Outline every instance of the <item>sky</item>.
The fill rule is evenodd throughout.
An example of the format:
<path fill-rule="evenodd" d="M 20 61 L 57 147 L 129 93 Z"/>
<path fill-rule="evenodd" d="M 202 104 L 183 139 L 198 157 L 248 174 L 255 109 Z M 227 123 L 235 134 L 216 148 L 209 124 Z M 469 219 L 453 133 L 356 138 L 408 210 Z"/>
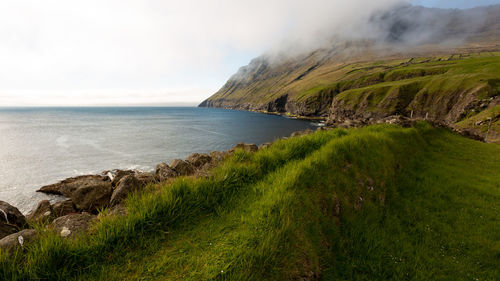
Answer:
<path fill-rule="evenodd" d="M 196 105 L 218 90 L 232 74 L 255 57 L 273 48 L 292 42 L 298 49 L 305 41 L 314 45 L 324 32 L 331 29 L 343 30 L 349 34 L 349 26 L 355 26 L 354 22 L 381 8 L 402 3 L 408 0 L 311 0 L 307 1 L 287 0 L 254 0 L 250 1 L 220 0 L 207 1 L 203 0 L 170 1 L 162 0 L 78 0 L 44 0 L 1 0 L 0 5 L 0 106 L 81 106 L 104 105 Z M 452 8 L 467 8 L 472 6 L 496 4 L 500 1 L 464 0 L 415 0 L 414 4 L 431 7 Z"/>

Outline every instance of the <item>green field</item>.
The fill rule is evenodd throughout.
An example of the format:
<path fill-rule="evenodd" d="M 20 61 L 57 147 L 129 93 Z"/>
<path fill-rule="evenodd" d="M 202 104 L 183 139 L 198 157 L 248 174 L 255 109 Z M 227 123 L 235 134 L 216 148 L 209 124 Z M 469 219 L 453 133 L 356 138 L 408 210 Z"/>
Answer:
<path fill-rule="evenodd" d="M 127 199 L 129 214 L 123 217 L 102 216 L 90 235 L 82 236 L 75 240 L 65 240 L 48 231 L 42 231 L 42 237 L 14 255 L 0 253 L 0 280 L 322 280 L 500 280 L 500 146 L 466 139 L 443 129 L 435 129 L 422 122 L 414 128 L 380 125 L 358 129 L 322 131 L 309 135 L 277 141 L 271 147 L 252 154 L 238 151 L 206 179 L 182 178 L 168 185 L 154 186 Z"/>

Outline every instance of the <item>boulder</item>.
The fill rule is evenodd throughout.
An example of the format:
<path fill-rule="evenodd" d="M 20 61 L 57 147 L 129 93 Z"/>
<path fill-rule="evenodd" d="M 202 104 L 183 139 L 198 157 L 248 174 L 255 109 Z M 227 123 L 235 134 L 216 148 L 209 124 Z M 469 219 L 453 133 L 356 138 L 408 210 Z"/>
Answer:
<path fill-rule="evenodd" d="M 70 197 L 72 201 L 75 205 L 77 210 L 87 211 L 94 212 L 98 209 L 108 206 L 109 201 L 111 197 L 113 190 L 111 185 L 111 181 L 89 181 L 83 183 L 70 193 Z"/>
<path fill-rule="evenodd" d="M 135 191 L 144 186 L 142 181 L 141 181 L 135 177 L 137 176 L 131 175 L 127 175 L 120 180 L 111 197 L 110 204 L 112 206 L 114 206 L 126 199 L 128 195 L 129 194 Z"/>
<path fill-rule="evenodd" d="M 137 172 L 137 173 L 133 175 L 140 181 L 143 186 L 145 186 L 151 183 L 156 183 L 157 181 L 154 173 L 150 172 Z"/>
<path fill-rule="evenodd" d="M 14 233 L 18 232 L 20 229 L 20 228 L 14 225 L 6 223 L 2 221 L 0 221 L 0 239 Z"/>
<path fill-rule="evenodd" d="M 37 235 L 37 231 L 33 229 L 25 229 L 18 232 L 9 235 L 5 237 L 0 240 L 0 249 L 9 251 L 14 249 L 14 248 L 19 246 L 21 247 L 33 240 L 36 236 Z"/>
<path fill-rule="evenodd" d="M 80 176 L 66 179 L 57 183 L 45 186 L 36 191 L 41 192 L 49 194 L 53 194 L 62 195 L 70 198 L 72 193 L 81 186 L 86 185 L 99 185 L 105 182 L 109 183 L 111 186 L 111 181 L 109 177 L 105 175 L 83 175 L 85 176 Z"/>
<path fill-rule="evenodd" d="M 161 163 L 157 165 L 155 171 L 155 176 L 157 180 L 157 181 L 162 182 L 167 180 L 167 179 L 176 177 L 178 175 L 176 171 L 169 166 L 169 165 L 165 163 Z"/>
<path fill-rule="evenodd" d="M 240 149 L 246 152 L 254 152 L 258 151 L 258 146 L 254 144 L 238 143 L 235 147 L 230 149 L 231 152 L 235 151 L 239 149 Z"/>
<path fill-rule="evenodd" d="M 113 188 L 117 186 L 118 182 L 125 176 L 133 174 L 135 174 L 135 171 L 131 170 L 114 170 L 109 172 L 105 174 L 111 179 L 112 183 L 111 183 Z"/>
<path fill-rule="evenodd" d="M 36 208 L 27 215 L 26 218 L 31 221 L 38 222 L 46 221 L 50 219 L 50 218 L 53 214 L 51 205 L 49 201 L 50 200 L 44 200 L 40 201 Z"/>
<path fill-rule="evenodd" d="M 14 225 L 21 228 L 25 226 L 27 222 L 25 216 L 15 207 L 3 201 L 0 201 L 0 222 L 4 222 L 8 224 Z"/>
<path fill-rule="evenodd" d="M 204 166 L 207 163 L 211 162 L 212 158 L 210 155 L 206 154 L 192 153 L 194 154 L 189 155 L 186 161 L 193 165 L 196 168 L 200 168 Z"/>
<path fill-rule="evenodd" d="M 54 229 L 58 233 L 63 237 L 73 237 L 80 233 L 86 233 L 89 229 L 96 217 L 85 212 L 81 214 L 71 214 L 57 218 L 50 224 L 50 228 Z"/>
<path fill-rule="evenodd" d="M 230 154 L 229 152 L 225 151 L 211 151 L 210 154 L 212 164 L 216 165 L 221 162 L 225 160 L 225 158 L 229 156 Z"/>
<path fill-rule="evenodd" d="M 53 204 L 52 207 L 52 211 L 53 215 L 57 218 L 58 217 L 64 216 L 76 212 L 76 210 L 73 203 L 71 199 L 66 199 L 68 200 L 61 201 Z"/>
<path fill-rule="evenodd" d="M 184 176 L 188 175 L 192 175 L 195 171 L 194 167 L 189 163 L 183 160 L 179 159 L 175 159 L 170 163 L 170 167 L 176 171 L 179 175 Z"/>

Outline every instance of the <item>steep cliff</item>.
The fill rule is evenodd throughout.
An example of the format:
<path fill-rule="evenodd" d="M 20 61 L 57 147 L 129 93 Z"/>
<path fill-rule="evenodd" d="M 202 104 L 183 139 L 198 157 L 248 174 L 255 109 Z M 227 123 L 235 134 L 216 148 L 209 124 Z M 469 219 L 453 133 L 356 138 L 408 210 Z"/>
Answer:
<path fill-rule="evenodd" d="M 216 107 L 278 113 L 310 117 L 322 117 L 332 124 L 340 124 L 353 120 L 368 122 L 392 115 L 400 115 L 427 118 L 472 131 L 477 134 L 484 134 L 491 127 L 490 139 L 500 139 L 500 119 L 498 115 L 500 104 L 500 12 L 500 5 L 487 8 L 464 10 L 446 10 L 406 7 L 373 16 L 373 25 L 383 32 L 376 33 L 384 38 L 335 43 L 301 55 L 280 57 L 265 55 L 251 61 L 249 65 L 243 67 L 216 93 L 199 105 L 205 107 Z M 416 44 L 411 44 L 411 36 L 422 36 Z M 471 20 L 477 21 L 472 27 Z M 477 23 L 479 15 L 482 21 Z M 437 24 L 437 29 L 430 28 Z"/>

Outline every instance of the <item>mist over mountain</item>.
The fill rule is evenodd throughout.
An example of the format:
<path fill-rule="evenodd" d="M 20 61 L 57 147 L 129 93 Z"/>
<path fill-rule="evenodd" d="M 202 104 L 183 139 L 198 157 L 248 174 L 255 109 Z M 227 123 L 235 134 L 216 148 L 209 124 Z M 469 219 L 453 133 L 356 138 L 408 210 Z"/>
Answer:
<path fill-rule="evenodd" d="M 496 52 L 500 50 L 500 5 L 462 10 L 456 9 L 438 9 L 407 5 L 395 5 L 383 10 L 375 10 L 365 18 L 354 19 L 351 25 L 346 24 L 346 30 L 334 28 L 321 40 L 315 39 L 295 47 L 289 42 L 271 50 L 238 70 L 217 93 L 205 101 L 200 106 L 229 108 L 284 113 L 292 115 L 327 118 L 331 124 L 351 120 L 366 122 L 371 119 L 380 119 L 394 114 L 426 116 L 449 125 L 464 122 L 464 116 L 470 117 L 486 110 L 496 112 L 496 107 L 500 102 L 498 98 L 499 89 L 496 82 L 498 78 Z M 482 118 L 489 118 L 485 112 Z M 476 63 L 473 69 L 470 63 Z"/>

